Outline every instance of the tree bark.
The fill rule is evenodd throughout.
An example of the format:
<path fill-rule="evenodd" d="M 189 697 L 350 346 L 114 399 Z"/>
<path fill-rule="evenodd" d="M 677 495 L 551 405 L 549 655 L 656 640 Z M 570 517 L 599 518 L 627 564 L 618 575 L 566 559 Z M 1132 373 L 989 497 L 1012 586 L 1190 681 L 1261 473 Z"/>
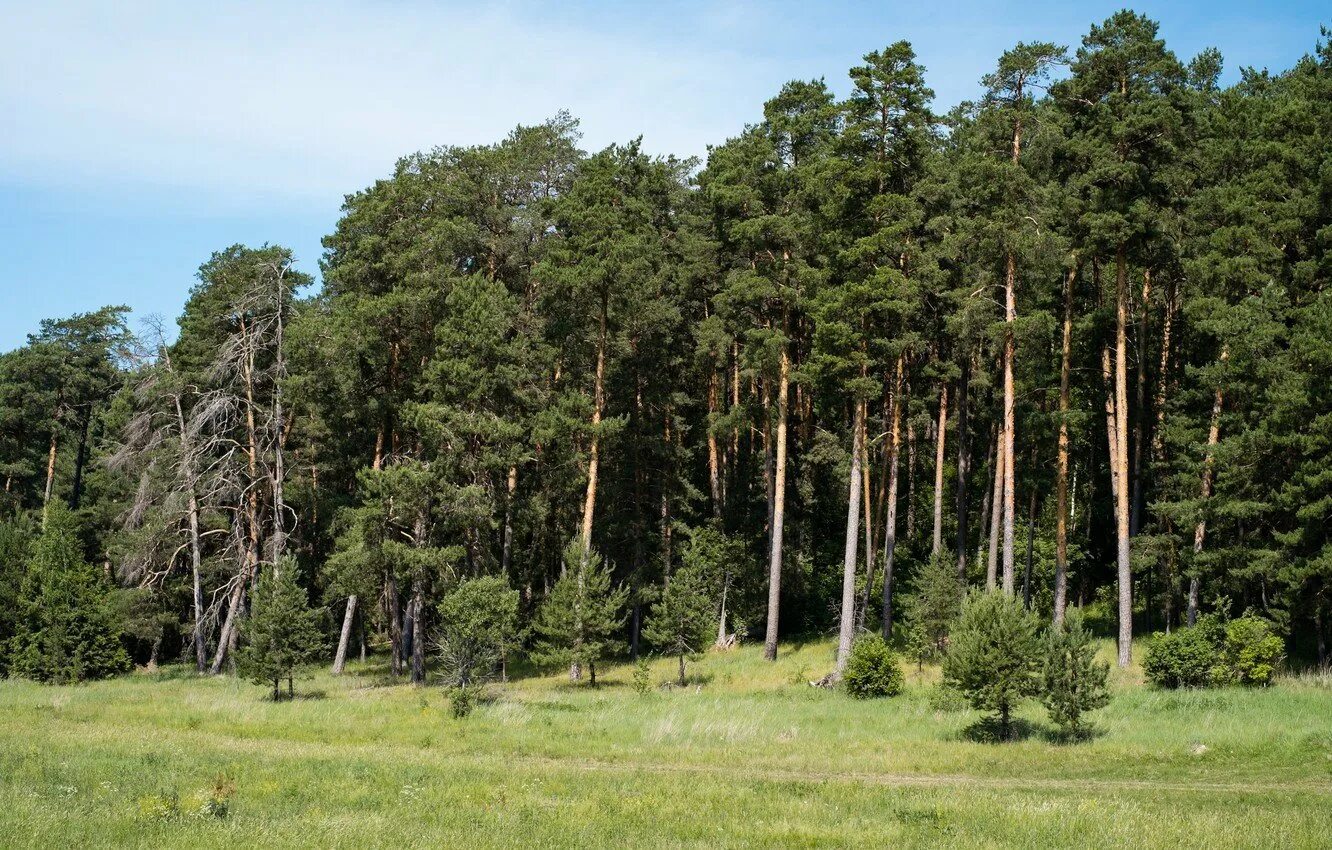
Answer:
<path fill-rule="evenodd" d="M 898 471 L 901 436 L 901 417 L 904 359 L 903 355 L 899 355 L 896 363 L 891 402 L 892 411 L 889 438 L 889 480 L 886 501 L 886 519 L 884 541 L 884 567 L 881 619 L 882 636 L 887 640 L 891 635 L 893 612 L 893 572 L 896 538 L 897 513 Z"/>
<path fill-rule="evenodd" d="M 44 491 L 43 512 L 43 521 L 45 518 L 45 507 L 50 502 L 53 491 L 53 486 L 57 453 L 57 433 L 54 427 L 50 435 L 46 478 Z"/>
<path fill-rule="evenodd" d="M 604 387 L 607 311 L 607 297 L 603 295 L 600 316 L 594 383 L 594 405 L 591 421 L 591 440 L 588 467 L 588 475 L 581 527 L 581 540 L 585 551 L 591 551 L 594 510 L 598 481 L 599 465 L 600 427 L 604 406 Z"/>
<path fill-rule="evenodd" d="M 778 394 L 778 415 L 776 431 L 775 465 L 773 491 L 773 500 L 766 632 L 764 658 L 771 661 L 776 660 L 777 652 L 785 508 L 788 403 L 789 397 L 789 356 L 784 342 L 780 359 Z"/>
<path fill-rule="evenodd" d="M 860 533 L 859 523 L 861 511 L 863 427 L 864 423 L 864 405 L 857 399 L 854 404 L 853 438 L 848 479 L 848 495 L 847 517 L 839 639 L 834 679 L 840 679 L 848 661 L 855 630 L 855 586 L 858 563 L 857 549 Z"/>
<path fill-rule="evenodd" d="M 1024 573 L 1023 594 L 1024 609 L 1030 610 L 1032 599 L 1032 578 L 1034 547 L 1034 534 L 1038 495 L 1035 488 L 1032 488 L 1030 499 L 1028 522 L 1028 532 L 1026 546 L 1026 560 Z"/>
<path fill-rule="evenodd" d="M 385 594 L 386 612 L 389 625 L 390 659 L 390 671 L 392 676 L 396 677 L 401 676 L 403 669 L 403 648 L 404 638 L 402 626 L 401 608 L 396 577 L 390 571 L 385 578 Z"/>
<path fill-rule="evenodd" d="M 710 378 L 708 397 L 709 404 L 707 430 L 710 495 L 712 503 L 712 514 L 714 518 L 720 518 L 722 514 L 722 490 L 718 442 L 715 428 L 718 400 L 718 374 L 714 365 Z"/>
<path fill-rule="evenodd" d="M 965 584 L 968 540 L 967 491 L 969 469 L 968 398 L 970 364 L 969 360 L 964 360 L 958 385 L 957 402 L 957 455 L 955 509 L 957 526 L 956 535 L 957 571 L 959 581 Z"/>
<path fill-rule="evenodd" d="M 988 546 L 986 589 L 995 589 L 998 579 L 999 544 L 1001 535 L 1003 507 L 1003 488 L 1005 461 L 1005 450 L 1004 429 L 1002 421 L 998 429 L 992 487 L 990 521 L 990 532 Z"/>
<path fill-rule="evenodd" d="M 1069 495 L 1069 431 L 1068 420 L 1070 408 L 1071 352 L 1073 289 L 1077 274 L 1077 267 L 1068 270 L 1064 284 L 1064 310 L 1062 334 L 1059 407 L 1059 422 L 1056 475 L 1056 569 L 1054 582 L 1053 621 L 1056 626 L 1062 626 L 1065 616 L 1067 597 Z"/>
<path fill-rule="evenodd" d="M 358 599 L 356 594 L 351 594 L 347 599 L 345 612 L 332 670 L 333 675 L 341 675 L 344 671 L 347 651 Z"/>
<path fill-rule="evenodd" d="M 1145 437 L 1145 407 L 1147 348 L 1149 328 L 1151 284 L 1151 269 L 1145 269 L 1142 291 L 1142 310 L 1139 321 L 1137 375 L 1132 448 L 1132 485 L 1130 509 L 1130 536 L 1136 536 L 1140 529 L 1144 493 L 1143 448 Z"/>
<path fill-rule="evenodd" d="M 941 387 L 936 435 L 936 441 L 933 510 L 932 557 L 937 557 L 942 549 L 943 521 L 943 502 L 945 451 L 948 399 L 948 388 L 946 383 Z"/>
<path fill-rule="evenodd" d="M 1201 477 L 1201 492 L 1200 515 L 1195 527 L 1193 549 L 1194 556 L 1187 603 L 1187 623 L 1191 626 L 1196 623 L 1200 600 L 1200 577 L 1198 573 L 1197 557 L 1203 550 L 1206 531 L 1206 520 L 1205 515 L 1206 503 L 1211 497 L 1214 470 L 1213 459 L 1215 448 L 1219 440 L 1220 415 L 1223 407 L 1223 390 L 1219 387 L 1215 390 L 1207 441 L 1207 447 Z M 1222 351 L 1223 362 L 1227 357 L 1227 352 Z"/>
<path fill-rule="evenodd" d="M 1117 558 L 1119 593 L 1118 616 L 1118 664 L 1122 669 L 1131 663 L 1133 625 L 1132 620 L 1132 580 L 1130 559 L 1128 463 L 1129 459 L 1128 429 L 1127 344 L 1128 296 L 1125 248 L 1122 242 L 1117 249 L 1116 264 L 1116 336 L 1115 349 L 1116 463 L 1120 479 L 1116 495 L 1117 513 Z"/>
<path fill-rule="evenodd" d="M 1015 303 L 1016 261 L 1014 253 L 1010 251 L 1007 256 L 1005 280 L 1005 331 L 1003 361 L 1003 438 L 1002 533 L 1003 592 L 1011 596 L 1014 591 L 1015 449 L 1015 409 L 1013 363 L 1015 350 L 1014 325 L 1016 316 Z M 1017 159 L 1021 131 L 1016 131 L 1014 143 L 1014 163 Z"/>
<path fill-rule="evenodd" d="M 418 578 L 413 581 L 413 586 L 411 606 L 412 610 L 412 643 L 411 680 L 414 685 L 424 685 L 426 674 L 425 662 L 424 607 L 424 581 Z"/>
<path fill-rule="evenodd" d="M 502 545 L 501 571 L 504 576 L 508 577 L 512 554 L 513 527 L 512 523 L 514 503 L 518 478 L 518 464 L 511 464 L 508 471 L 506 491 Z"/>

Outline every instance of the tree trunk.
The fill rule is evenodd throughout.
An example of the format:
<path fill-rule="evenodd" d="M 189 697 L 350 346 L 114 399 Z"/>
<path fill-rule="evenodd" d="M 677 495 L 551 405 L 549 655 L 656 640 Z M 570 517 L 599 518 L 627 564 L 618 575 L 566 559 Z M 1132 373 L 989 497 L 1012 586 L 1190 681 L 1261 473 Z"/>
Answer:
<path fill-rule="evenodd" d="M 777 650 L 783 547 L 783 536 L 785 509 L 788 404 L 789 396 L 789 356 L 784 343 L 781 353 L 778 392 L 778 415 L 776 431 L 775 468 L 773 479 L 773 499 L 767 616 L 764 657 L 771 661 L 777 658 Z"/>
<path fill-rule="evenodd" d="M 43 522 L 45 519 L 45 507 L 50 502 L 53 491 L 53 486 L 57 453 L 57 431 L 53 428 L 50 436 L 46 477 L 44 492 L 43 511 Z"/>
<path fill-rule="evenodd" d="M 1121 668 L 1127 667 L 1131 661 L 1133 625 L 1132 620 L 1132 580 L 1130 560 L 1128 463 L 1129 459 L 1128 429 L 1127 346 L 1128 297 L 1125 249 L 1122 243 L 1118 248 L 1116 259 L 1116 340 L 1115 347 L 1116 465 L 1119 471 L 1120 485 L 1116 494 L 1117 512 L 1117 558 L 1119 593 L 1118 618 L 1118 663 Z"/>
<path fill-rule="evenodd" d="M 848 661 L 855 630 L 855 585 L 858 562 L 857 547 L 860 535 L 859 521 L 861 512 L 863 428 L 865 406 L 858 400 L 854 400 L 854 417 L 852 427 L 853 436 L 848 483 L 849 490 L 843 572 L 842 605 L 840 616 L 839 639 L 834 679 L 840 679 Z"/>
<path fill-rule="evenodd" d="M 714 365 L 710 378 L 708 397 L 709 412 L 707 427 L 707 434 L 710 492 L 712 504 L 712 516 L 719 519 L 722 514 L 722 479 L 720 468 L 718 442 L 715 427 L 718 399 L 718 375 Z"/>
<path fill-rule="evenodd" d="M 1030 610 L 1032 598 L 1032 578 L 1034 547 L 1034 534 L 1037 504 L 1037 494 L 1036 489 L 1032 488 L 1030 499 L 1028 522 L 1029 520 L 1026 548 L 1026 560 L 1024 573 L 1023 594 L 1024 609 Z"/>
<path fill-rule="evenodd" d="M 957 458 L 955 503 L 957 572 L 959 581 L 965 584 L 968 540 L 968 517 L 967 490 L 970 461 L 969 452 L 968 415 L 968 397 L 970 364 L 969 360 L 964 360 L 958 385 L 957 404 Z"/>
<path fill-rule="evenodd" d="M 237 620 L 240 604 L 245 585 L 245 575 L 238 576 L 229 598 L 227 613 L 223 624 L 214 658 L 209 670 L 212 675 L 216 675 L 220 672 L 230 647 L 234 642 L 233 638 L 236 630 Z"/>
<path fill-rule="evenodd" d="M 943 521 L 943 499 L 946 431 L 948 399 L 948 388 L 945 383 L 940 392 L 940 396 L 936 440 L 933 511 L 932 557 L 937 557 L 942 549 Z"/>
<path fill-rule="evenodd" d="M 887 640 L 891 635 L 893 608 L 893 572 L 896 538 L 897 512 L 898 472 L 901 436 L 901 417 L 904 359 L 900 354 L 896 362 L 891 404 L 892 411 L 889 435 L 889 480 L 886 501 L 886 519 L 884 541 L 884 567 L 881 619 L 882 636 Z"/>
<path fill-rule="evenodd" d="M 1056 478 L 1056 568 L 1054 586 L 1054 602 L 1053 621 L 1056 626 L 1063 626 L 1067 601 L 1068 534 L 1069 495 L 1069 434 L 1068 419 L 1070 407 L 1071 348 L 1073 293 L 1077 272 L 1076 266 L 1067 272 L 1064 287 L 1064 310 L 1061 355 L 1058 440 Z"/>
<path fill-rule="evenodd" d="M 82 415 L 80 423 L 80 434 L 76 449 L 75 464 L 70 503 L 70 507 L 76 511 L 80 506 L 82 497 L 84 468 L 87 461 L 87 449 L 88 435 L 92 413 L 91 408 Z"/>
<path fill-rule="evenodd" d="M 390 571 L 385 580 L 385 592 L 386 612 L 389 625 L 390 659 L 390 671 L 392 676 L 396 677 L 401 676 L 403 669 L 403 659 L 404 637 L 401 618 L 402 614 L 396 578 Z"/>
<path fill-rule="evenodd" d="M 1187 623 L 1191 626 L 1196 623 L 1199 608 L 1200 578 L 1198 571 L 1197 558 L 1203 549 L 1206 531 L 1206 520 L 1205 516 L 1206 504 L 1211 496 L 1214 472 L 1213 463 L 1213 456 L 1219 437 L 1220 416 L 1223 406 L 1223 392 L 1219 386 L 1215 391 L 1208 434 L 1207 447 L 1201 477 L 1201 494 L 1200 515 L 1195 527 L 1193 549 L 1194 557 L 1187 604 Z M 1227 352 L 1223 350 L 1222 361 L 1228 358 Z"/>
<path fill-rule="evenodd" d="M 503 531 L 501 569 L 502 575 L 508 577 L 512 554 L 513 526 L 512 526 L 514 502 L 518 480 L 518 464 L 511 464 L 508 471 Z"/>
<path fill-rule="evenodd" d="M 1003 436 L 1002 533 L 1002 559 L 1003 591 L 1010 596 L 1014 591 L 1015 475 L 1015 407 L 1013 365 L 1015 350 L 1014 325 L 1016 317 L 1015 301 L 1016 257 L 1010 250 L 1007 257 L 1005 280 L 1005 330 L 1003 360 Z M 1014 160 L 1016 163 L 1020 135 L 1015 135 L 1014 148 Z"/>
<path fill-rule="evenodd" d="M 678 654 L 678 685 L 683 688 L 686 684 L 686 677 L 685 658 L 684 654 Z"/>
<path fill-rule="evenodd" d="M 604 387 L 607 311 L 606 297 L 602 296 L 594 382 L 594 405 L 591 421 L 591 440 L 588 467 L 588 478 L 583 510 L 581 530 L 581 540 L 585 551 L 591 551 L 593 521 L 599 469 L 600 426 L 604 407 Z"/>
<path fill-rule="evenodd" d="M 1001 421 L 998 431 L 992 485 L 990 521 L 990 532 L 988 546 L 986 585 L 987 589 L 993 589 L 997 586 L 1000 542 L 1002 524 L 1004 483 L 1005 451 L 1004 428 Z"/>
<path fill-rule="evenodd" d="M 424 685 L 426 675 L 425 661 L 424 608 L 424 582 L 420 579 L 414 579 L 413 584 L 413 594 L 411 603 L 412 613 L 412 645 L 411 680 L 414 685 Z"/>
<path fill-rule="evenodd" d="M 357 594 L 351 594 L 347 599 L 345 612 L 332 670 L 333 675 L 341 675 L 344 671 L 347 651 L 358 600 Z"/>
<path fill-rule="evenodd" d="M 188 515 L 191 551 L 192 600 L 194 620 L 192 634 L 196 663 L 196 672 L 203 673 L 206 666 L 206 643 L 203 628 L 204 606 L 201 572 L 201 548 L 199 514 L 199 505 L 192 483 L 189 488 L 188 501 Z"/>
<path fill-rule="evenodd" d="M 862 401 L 860 433 L 861 455 L 860 459 L 862 480 L 864 536 L 866 575 L 860 604 L 857 608 L 856 631 L 863 630 L 867 611 L 870 589 L 873 583 L 875 562 L 871 481 L 868 447 L 868 401 Z"/>
<path fill-rule="evenodd" d="M 1151 269 L 1145 269 L 1142 292 L 1142 310 L 1139 322 L 1137 376 L 1132 449 L 1132 483 L 1130 515 L 1130 536 L 1136 536 L 1140 529 L 1144 492 L 1143 451 L 1146 407 L 1145 402 L 1147 347 L 1149 328 L 1151 284 Z M 1149 604 L 1145 610 L 1150 610 Z"/>
<path fill-rule="evenodd" d="M 273 400 L 272 404 L 274 428 L 273 445 L 273 465 L 270 472 L 273 503 L 272 508 L 272 537 L 270 542 L 272 563 L 277 564 L 285 551 L 286 540 L 285 523 L 285 500 L 284 496 L 285 478 L 284 452 L 287 431 L 285 426 L 282 387 L 285 370 L 283 299 L 282 277 L 279 277 L 274 347 L 275 358 Z"/>

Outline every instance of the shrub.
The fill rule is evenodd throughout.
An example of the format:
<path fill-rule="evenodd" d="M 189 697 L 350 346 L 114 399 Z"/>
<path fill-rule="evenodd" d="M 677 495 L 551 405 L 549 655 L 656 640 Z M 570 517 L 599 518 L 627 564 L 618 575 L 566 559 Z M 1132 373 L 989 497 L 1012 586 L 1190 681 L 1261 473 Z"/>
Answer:
<path fill-rule="evenodd" d="M 632 680 L 632 686 L 635 692 L 641 696 L 645 695 L 651 690 L 651 674 L 648 662 L 646 658 L 639 658 L 635 665 Z"/>
<path fill-rule="evenodd" d="M 455 719 L 461 719 L 467 717 L 474 709 L 477 701 L 479 687 L 471 685 L 454 686 L 448 690 L 450 710 L 452 715 Z"/>
<path fill-rule="evenodd" d="M 1267 620 L 1249 614 L 1226 624 L 1214 615 L 1205 615 L 1192 627 L 1186 627 L 1169 634 L 1156 634 L 1151 638 L 1143 664 L 1146 675 L 1157 686 L 1167 688 L 1221 686 L 1230 684 L 1267 685 L 1283 657 L 1284 644 Z"/>
<path fill-rule="evenodd" d="M 1273 675 L 1284 655 L 1284 644 L 1281 638 L 1274 634 L 1270 622 L 1255 616 L 1247 615 L 1226 624 L 1223 651 L 1223 664 L 1222 673 L 1225 683 L 1264 686 L 1270 683 Z"/>
<path fill-rule="evenodd" d="M 851 696 L 858 698 L 888 697 L 897 695 L 901 691 L 904 678 L 896 655 L 879 634 L 866 634 L 858 638 L 853 644 L 843 676 L 843 685 Z"/>
<path fill-rule="evenodd" d="M 1054 626 L 1047 632 L 1045 656 L 1042 674 L 1042 700 L 1052 721 L 1068 734 L 1077 735 L 1082 729 L 1082 714 L 1105 706 L 1110 700 L 1108 685 L 1109 664 L 1095 659 L 1095 649 L 1091 633 L 1084 628 L 1079 612 L 1070 611 L 1063 627 Z"/>
<path fill-rule="evenodd" d="M 1041 648 L 1036 617 L 1025 609 L 1020 599 L 993 590 L 971 592 L 964 602 L 961 615 L 951 632 L 949 648 L 943 664 L 944 684 L 962 693 L 973 708 L 996 713 L 1000 722 L 1001 736 L 1008 737 L 1011 711 L 1021 700 L 1038 692 Z"/>
<path fill-rule="evenodd" d="M 1143 661 L 1144 672 L 1150 681 L 1162 688 L 1205 687 L 1212 681 L 1212 669 L 1217 660 L 1217 637 L 1225 633 L 1213 627 L 1215 620 L 1207 615 L 1195 626 L 1182 628 L 1170 633 L 1157 633 L 1150 638 Z"/>

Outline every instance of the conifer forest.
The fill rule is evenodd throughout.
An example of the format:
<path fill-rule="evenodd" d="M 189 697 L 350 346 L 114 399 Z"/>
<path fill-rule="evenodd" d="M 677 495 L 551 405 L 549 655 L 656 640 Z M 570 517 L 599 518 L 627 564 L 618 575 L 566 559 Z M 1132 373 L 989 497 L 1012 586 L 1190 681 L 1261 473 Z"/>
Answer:
<path fill-rule="evenodd" d="M 201 261 L 179 317 L 139 317 L 121 305 L 50 318 L 0 359 L 0 775 L 4 831 L 32 842 L 284 845 L 835 846 L 882 840 L 909 846 L 1327 845 L 1332 689 L 1332 33 L 1323 29 L 1282 72 L 1246 68 L 1224 86 L 1219 51 L 1177 56 L 1150 18 L 1125 9 L 1090 27 L 1078 43 L 1020 42 L 994 60 L 973 102 L 940 104 L 910 42 L 890 42 L 844 73 L 786 83 L 763 104 L 735 104 L 736 132 L 696 159 L 648 154 L 639 138 L 585 151 L 577 116 L 562 111 L 485 144 L 408 152 L 372 184 L 349 191 L 317 259 L 273 243 L 223 245 Z"/>

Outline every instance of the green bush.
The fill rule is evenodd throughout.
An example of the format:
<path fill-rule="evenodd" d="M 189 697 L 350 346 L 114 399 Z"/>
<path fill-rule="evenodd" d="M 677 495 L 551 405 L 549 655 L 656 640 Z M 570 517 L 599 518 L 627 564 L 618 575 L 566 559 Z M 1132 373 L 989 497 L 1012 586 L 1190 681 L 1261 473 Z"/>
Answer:
<path fill-rule="evenodd" d="M 1192 627 L 1186 627 L 1169 634 L 1156 634 L 1150 639 L 1143 663 L 1144 671 L 1151 682 L 1162 688 L 1196 688 L 1234 684 L 1267 685 L 1283 657 L 1284 644 L 1268 621 L 1250 614 L 1227 623 L 1212 615 L 1205 615 Z"/>
<path fill-rule="evenodd" d="M 879 634 L 868 634 L 860 637 L 854 642 L 843 676 L 843 684 L 849 694 L 858 698 L 890 697 L 899 694 L 903 686 L 904 678 L 896 655 Z"/>
<path fill-rule="evenodd" d="M 1274 634 L 1270 622 L 1258 617 L 1247 615 L 1226 624 L 1223 652 L 1224 665 L 1222 674 L 1226 683 L 1263 686 L 1269 684 L 1284 655 L 1284 643 L 1278 635 Z M 1222 683 L 1214 678 L 1215 683 Z"/>

